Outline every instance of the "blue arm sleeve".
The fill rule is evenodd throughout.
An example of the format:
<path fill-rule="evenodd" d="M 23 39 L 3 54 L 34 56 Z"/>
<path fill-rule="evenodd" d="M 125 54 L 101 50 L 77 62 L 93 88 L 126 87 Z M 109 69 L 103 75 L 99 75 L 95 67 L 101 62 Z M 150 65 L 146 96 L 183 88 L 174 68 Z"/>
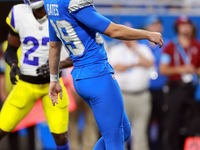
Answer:
<path fill-rule="evenodd" d="M 111 22 L 110 20 L 105 17 L 101 15 L 95 10 L 93 6 L 87 6 L 89 7 L 85 7 L 75 12 L 72 12 L 72 13 L 75 17 L 75 18 L 88 27 L 100 33 L 102 33 L 107 29 Z"/>
<path fill-rule="evenodd" d="M 60 40 L 57 36 L 55 30 L 50 22 L 49 18 L 48 20 L 49 30 L 49 40 L 52 41 L 60 41 Z"/>
<path fill-rule="evenodd" d="M 171 56 L 168 54 L 162 54 L 161 57 L 160 62 L 164 64 L 170 64 L 171 60 Z"/>

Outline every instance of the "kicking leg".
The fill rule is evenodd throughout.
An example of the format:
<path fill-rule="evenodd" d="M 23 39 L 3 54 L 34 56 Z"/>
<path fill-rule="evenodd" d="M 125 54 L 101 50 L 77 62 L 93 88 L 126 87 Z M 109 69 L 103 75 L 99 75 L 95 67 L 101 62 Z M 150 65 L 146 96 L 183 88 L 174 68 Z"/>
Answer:
<path fill-rule="evenodd" d="M 123 125 L 124 107 L 121 93 L 117 81 L 112 78 L 111 74 L 107 75 L 106 75 L 99 77 L 94 78 L 75 81 L 74 82 L 75 87 L 80 96 L 89 103 L 92 109 L 98 126 L 104 139 L 106 150 L 124 150 L 124 134 Z M 99 150 L 104 150 L 100 148 L 99 148 Z"/>

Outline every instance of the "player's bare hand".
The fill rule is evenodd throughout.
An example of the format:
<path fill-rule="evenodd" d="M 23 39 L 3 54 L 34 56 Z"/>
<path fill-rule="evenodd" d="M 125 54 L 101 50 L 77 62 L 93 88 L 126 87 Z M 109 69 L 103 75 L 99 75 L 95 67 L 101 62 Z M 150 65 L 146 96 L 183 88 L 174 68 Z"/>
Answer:
<path fill-rule="evenodd" d="M 161 33 L 157 32 L 149 32 L 148 36 L 148 40 L 156 44 L 156 45 L 159 44 L 161 49 L 161 47 L 162 47 L 164 43 Z"/>
<path fill-rule="evenodd" d="M 58 82 L 52 81 L 50 82 L 49 91 L 49 96 L 52 102 L 52 103 L 54 107 L 56 102 L 58 105 L 58 93 L 60 97 L 61 100 L 62 98 L 62 88 L 59 82 L 57 81 Z"/>

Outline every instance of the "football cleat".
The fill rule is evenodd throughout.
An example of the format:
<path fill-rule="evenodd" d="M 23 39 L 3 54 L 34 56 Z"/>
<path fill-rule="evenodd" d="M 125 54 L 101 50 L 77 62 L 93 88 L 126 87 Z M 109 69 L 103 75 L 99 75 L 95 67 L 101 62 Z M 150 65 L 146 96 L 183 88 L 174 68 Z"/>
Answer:
<path fill-rule="evenodd" d="M 37 9 L 41 8 L 44 4 L 44 0 L 23 0 L 25 4 L 27 4 L 33 9 Z"/>

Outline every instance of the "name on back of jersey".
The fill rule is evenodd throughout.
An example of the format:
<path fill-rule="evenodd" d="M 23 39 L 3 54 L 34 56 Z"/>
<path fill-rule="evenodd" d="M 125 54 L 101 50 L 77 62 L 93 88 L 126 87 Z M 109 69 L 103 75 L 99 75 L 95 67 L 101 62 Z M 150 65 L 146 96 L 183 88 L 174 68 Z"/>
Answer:
<path fill-rule="evenodd" d="M 56 4 L 47 4 L 47 11 L 48 15 L 59 16 L 58 5 Z"/>

